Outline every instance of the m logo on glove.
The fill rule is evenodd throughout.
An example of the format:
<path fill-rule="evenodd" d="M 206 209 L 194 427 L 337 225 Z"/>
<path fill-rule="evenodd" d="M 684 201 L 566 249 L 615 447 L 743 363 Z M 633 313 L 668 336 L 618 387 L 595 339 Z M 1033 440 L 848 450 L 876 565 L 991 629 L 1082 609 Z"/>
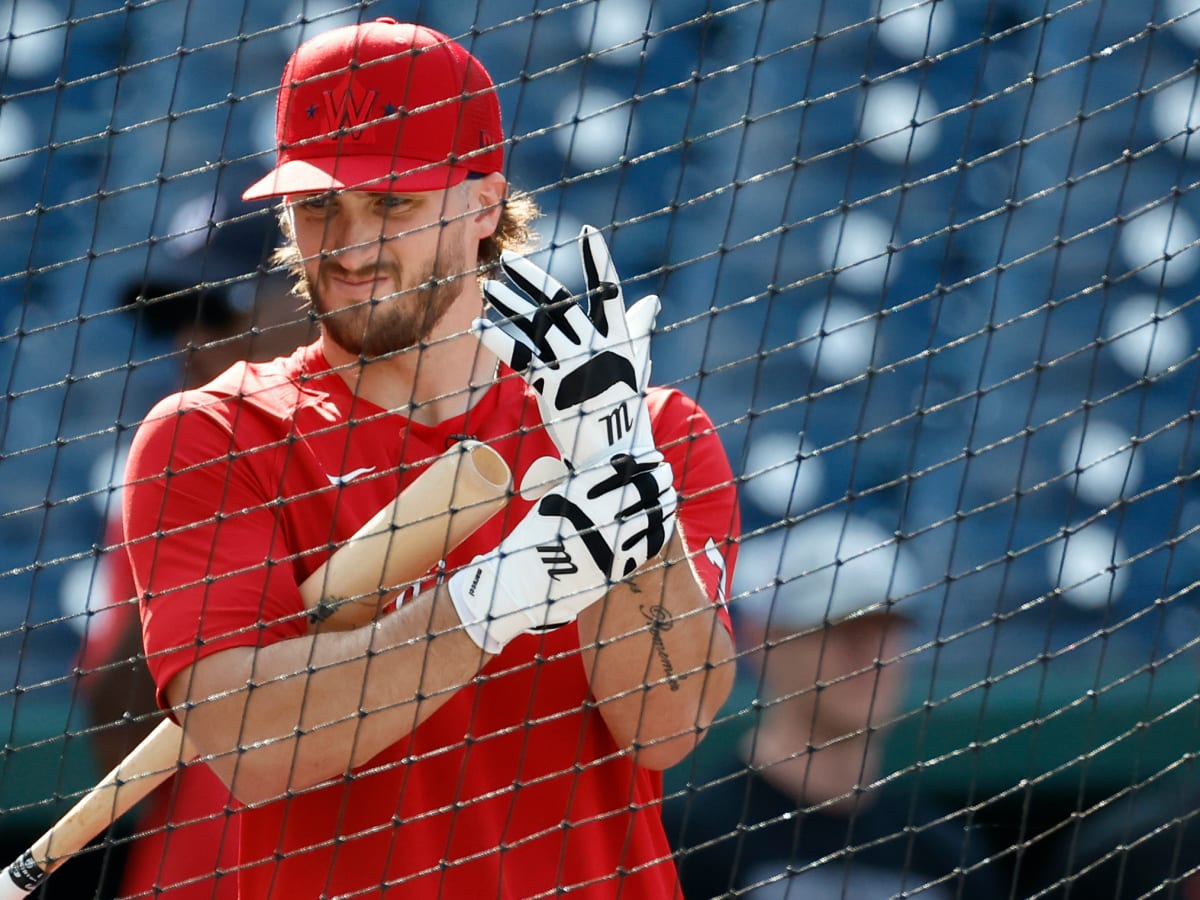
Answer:
<path fill-rule="evenodd" d="M 633 428 L 633 421 L 628 409 L 627 404 L 623 402 L 614 410 L 610 413 L 600 417 L 606 426 L 610 445 L 616 443 Z"/>
<path fill-rule="evenodd" d="M 578 568 L 574 563 L 569 553 L 561 540 L 553 543 L 540 545 L 536 548 L 538 552 L 550 578 L 554 580 L 578 572 Z"/>

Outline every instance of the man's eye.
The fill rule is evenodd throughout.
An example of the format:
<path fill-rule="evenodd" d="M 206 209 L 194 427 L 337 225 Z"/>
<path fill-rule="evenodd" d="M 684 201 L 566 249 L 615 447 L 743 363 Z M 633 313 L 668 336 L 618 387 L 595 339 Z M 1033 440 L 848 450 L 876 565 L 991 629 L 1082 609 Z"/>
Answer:
<path fill-rule="evenodd" d="M 328 210 L 332 205 L 332 198 L 328 195 L 315 195 L 296 202 L 295 207 L 301 211 L 310 212 L 322 212 Z"/>
<path fill-rule="evenodd" d="M 402 195 L 390 194 L 382 194 L 379 201 L 382 206 L 388 209 L 397 209 L 409 205 L 411 201 L 408 197 Z"/>

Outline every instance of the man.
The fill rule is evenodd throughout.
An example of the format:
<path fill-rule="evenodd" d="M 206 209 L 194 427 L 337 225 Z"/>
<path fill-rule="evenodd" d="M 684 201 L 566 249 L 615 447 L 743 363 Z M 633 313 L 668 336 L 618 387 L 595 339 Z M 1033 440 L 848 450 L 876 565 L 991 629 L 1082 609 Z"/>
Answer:
<path fill-rule="evenodd" d="M 499 107 L 491 77 L 464 48 L 429 29 L 384 19 L 322 34 L 298 48 L 284 72 L 277 113 L 278 165 L 244 197 L 281 198 L 289 261 L 321 324 L 320 339 L 284 360 L 233 367 L 209 385 L 162 401 L 137 432 L 127 473 L 125 534 L 141 600 L 144 640 L 160 703 L 174 715 L 203 759 L 243 803 L 238 879 L 242 897 L 530 897 L 567 889 L 584 896 L 665 897 L 678 891 L 658 811 L 662 770 L 683 758 L 700 739 L 731 687 L 733 646 L 723 605 L 738 517 L 732 475 L 712 425 L 690 399 L 675 391 L 646 389 L 648 339 L 658 301 L 645 299 L 627 312 L 602 239 L 588 229 L 581 238 L 589 309 L 516 254 L 528 234 L 531 205 L 506 199 Z M 518 496 L 374 623 L 352 631 L 309 631 L 296 585 L 448 446 L 467 438 L 488 442 L 509 461 L 517 485 L 541 481 L 549 457 L 567 477 Z M 491 325 L 481 318 L 485 287 L 477 278 L 500 263 L 519 291 L 487 281 L 487 296 L 505 318 Z"/>
<path fill-rule="evenodd" d="M 682 884 L 688 900 L 735 894 L 760 900 L 789 897 L 844 897 L 856 900 L 885 900 L 896 896 L 992 898 L 1002 896 L 995 870 L 1003 863 L 987 864 L 988 848 L 952 811 L 940 808 L 904 780 L 880 785 L 884 729 L 901 713 L 905 687 L 905 636 L 920 579 L 914 562 L 892 536 L 865 518 L 826 513 L 784 530 L 767 531 L 744 541 L 739 563 L 737 629 L 758 714 L 730 757 L 691 779 L 695 787 L 667 805 L 668 833 L 678 849 Z"/>

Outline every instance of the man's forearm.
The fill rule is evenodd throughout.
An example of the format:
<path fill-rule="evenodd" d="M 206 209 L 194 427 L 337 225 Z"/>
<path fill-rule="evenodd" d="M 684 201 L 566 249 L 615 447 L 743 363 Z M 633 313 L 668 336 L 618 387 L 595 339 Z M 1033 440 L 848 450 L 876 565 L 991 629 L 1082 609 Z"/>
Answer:
<path fill-rule="evenodd" d="M 605 599 L 580 615 L 579 624 L 583 660 L 598 707 L 619 746 L 636 749 L 639 764 L 660 770 L 676 763 L 694 748 L 732 690 L 734 671 L 734 644 L 686 557 L 682 542 L 675 536 L 664 554 L 667 561 L 652 562 L 641 572 L 612 590 Z"/>
<path fill-rule="evenodd" d="M 328 632 L 287 640 L 262 648 L 234 648 L 207 657 L 174 679 L 166 692 L 191 744 L 244 803 L 264 800 L 339 777 L 409 733 L 474 677 L 488 658 L 463 632 L 450 600 L 441 588 L 427 593 L 369 626 L 345 632 Z"/>

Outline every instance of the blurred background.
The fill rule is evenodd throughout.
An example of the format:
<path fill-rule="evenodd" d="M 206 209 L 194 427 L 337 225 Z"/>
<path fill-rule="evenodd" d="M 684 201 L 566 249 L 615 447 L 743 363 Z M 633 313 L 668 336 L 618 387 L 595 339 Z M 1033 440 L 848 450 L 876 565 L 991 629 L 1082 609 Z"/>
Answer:
<path fill-rule="evenodd" d="M 578 280 L 574 238 L 583 222 L 605 228 L 631 298 L 656 291 L 665 299 L 653 345 L 654 379 L 695 396 L 715 421 L 740 483 L 744 534 L 764 537 L 814 520 L 828 537 L 863 519 L 906 552 L 911 569 L 878 597 L 910 616 L 907 700 L 893 722 L 886 769 L 950 800 L 1016 870 L 1050 844 L 1132 791 L 1190 780 L 1200 727 L 1195 704 L 1200 497 L 1195 481 L 1200 269 L 1199 3 L 1086 0 L 758 0 L 474 0 L 468 3 L 203 0 L 0 0 L 0 563 L 0 834 L 14 845 L 52 820 L 70 794 L 95 780 L 73 661 L 100 608 L 100 550 L 121 482 L 120 454 L 148 406 L 178 384 L 190 353 L 123 304 L 165 270 L 241 290 L 241 312 L 254 310 L 255 272 L 270 251 L 271 209 L 237 199 L 272 160 L 274 97 L 283 63 L 300 42 L 327 28 L 384 15 L 424 23 L 456 37 L 484 61 L 499 87 L 509 137 L 508 179 L 541 203 L 543 260 L 569 285 Z M 753 721 L 754 680 L 746 678 L 698 756 L 667 779 L 677 799 L 695 798 L 707 759 Z M 257 228 L 234 266 L 207 251 L 222 232 Z M 782 576 L 760 569 L 738 576 L 744 595 Z M 835 539 L 823 565 L 839 565 L 845 554 Z"/>

